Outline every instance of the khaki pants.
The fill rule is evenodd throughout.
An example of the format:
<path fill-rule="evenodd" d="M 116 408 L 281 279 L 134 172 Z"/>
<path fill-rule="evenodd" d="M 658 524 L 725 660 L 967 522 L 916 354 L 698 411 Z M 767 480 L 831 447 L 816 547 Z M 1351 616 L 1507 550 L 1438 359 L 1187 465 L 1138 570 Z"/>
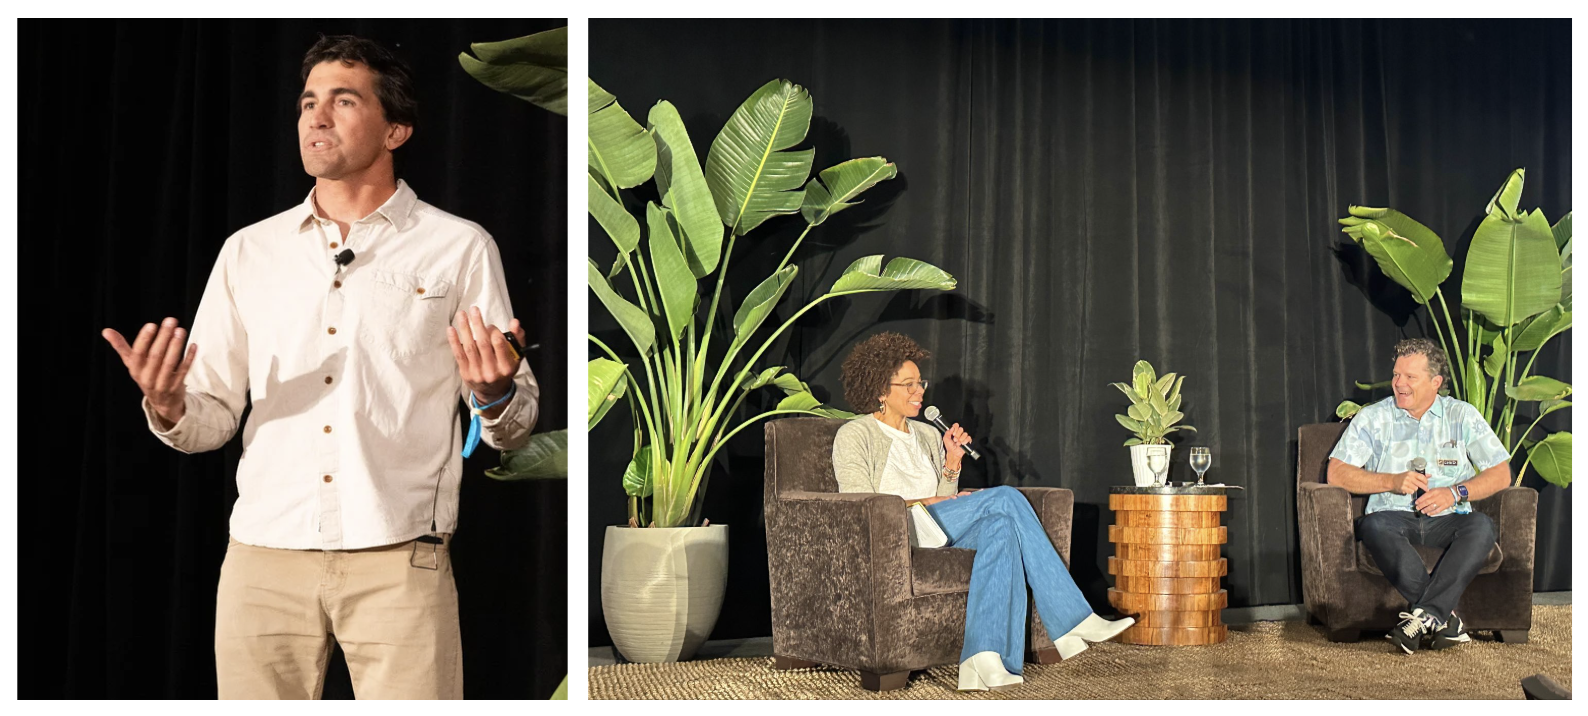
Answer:
<path fill-rule="evenodd" d="M 450 535 L 442 535 L 443 545 L 411 542 L 365 549 L 328 551 L 271 549 L 230 541 L 218 587 L 215 644 L 219 698 L 226 699 L 318 699 L 321 695 L 333 637 L 343 649 L 357 699 L 457 699 L 462 697 L 461 641 L 457 597 L 449 555 Z"/>

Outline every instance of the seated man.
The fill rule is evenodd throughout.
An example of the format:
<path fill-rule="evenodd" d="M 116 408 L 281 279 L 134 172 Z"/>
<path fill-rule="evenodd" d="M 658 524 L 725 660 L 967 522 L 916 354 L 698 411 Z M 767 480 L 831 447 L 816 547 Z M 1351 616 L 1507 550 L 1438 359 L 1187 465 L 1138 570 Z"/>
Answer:
<path fill-rule="evenodd" d="M 1448 366 L 1444 351 L 1428 339 L 1409 339 L 1396 344 L 1392 397 L 1364 407 L 1354 418 L 1330 456 L 1327 480 L 1355 494 L 1371 494 L 1356 531 L 1386 578 L 1408 600 L 1409 610 L 1389 636 L 1406 654 L 1414 653 L 1427 636 L 1433 649 L 1441 649 L 1470 641 L 1453 609 L 1497 541 L 1497 527 L 1487 515 L 1472 512 L 1471 501 L 1483 499 L 1509 486 L 1509 454 L 1474 405 L 1438 393 Z M 1415 543 L 1447 550 L 1430 576 L 1415 547 Z M 1413 461 L 1421 458 L 1423 472 Z"/>

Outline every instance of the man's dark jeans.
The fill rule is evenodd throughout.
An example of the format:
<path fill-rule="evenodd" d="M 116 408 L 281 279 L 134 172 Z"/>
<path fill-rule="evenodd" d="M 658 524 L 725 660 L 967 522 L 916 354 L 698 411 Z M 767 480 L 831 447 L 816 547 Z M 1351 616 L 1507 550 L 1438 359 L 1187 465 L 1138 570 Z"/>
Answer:
<path fill-rule="evenodd" d="M 1447 622 L 1461 595 L 1482 566 L 1497 540 L 1497 529 L 1491 518 L 1481 513 L 1427 517 L 1409 511 L 1381 511 L 1362 516 L 1357 527 L 1358 537 L 1366 546 L 1382 573 L 1409 603 L 1408 612 L 1418 607 L 1442 622 Z M 1430 576 L 1416 549 L 1416 544 L 1447 549 Z"/>

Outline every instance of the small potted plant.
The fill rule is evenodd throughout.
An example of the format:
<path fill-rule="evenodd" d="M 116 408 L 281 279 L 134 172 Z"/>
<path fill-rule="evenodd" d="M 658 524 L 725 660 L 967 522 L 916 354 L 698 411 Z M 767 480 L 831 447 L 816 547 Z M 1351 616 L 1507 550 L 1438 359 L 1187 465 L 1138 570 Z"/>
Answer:
<path fill-rule="evenodd" d="M 1191 425 L 1177 425 L 1185 416 L 1179 409 L 1181 402 L 1180 388 L 1185 377 L 1170 373 L 1158 378 L 1152 364 L 1140 359 L 1133 368 L 1133 381 L 1129 384 L 1117 382 L 1111 384 L 1125 394 L 1132 402 L 1125 415 L 1116 415 L 1116 420 L 1135 435 L 1124 443 L 1131 451 L 1134 480 L 1139 487 L 1154 484 L 1156 476 L 1148 464 L 1148 455 L 1155 447 L 1165 455 L 1164 469 L 1167 473 L 1168 457 L 1173 447 L 1165 437 L 1176 430 L 1196 431 Z"/>

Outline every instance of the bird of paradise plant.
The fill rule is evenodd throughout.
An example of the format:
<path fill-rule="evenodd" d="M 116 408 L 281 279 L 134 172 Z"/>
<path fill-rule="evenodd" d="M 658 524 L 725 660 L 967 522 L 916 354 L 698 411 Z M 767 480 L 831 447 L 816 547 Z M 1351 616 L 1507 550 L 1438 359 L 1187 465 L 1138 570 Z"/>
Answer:
<path fill-rule="evenodd" d="M 805 139 L 814 106 L 808 91 L 786 79 L 765 83 L 740 105 L 715 138 L 702 166 L 677 109 L 664 99 L 652 107 L 642 128 L 611 94 L 589 80 L 588 210 L 617 248 L 617 260 L 605 273 L 592 259 L 587 266 L 588 286 L 626 334 L 630 345 L 621 352 L 593 335 L 588 338 L 601 355 L 589 363 L 588 427 L 593 428 L 619 400 L 627 402 L 635 422 L 631 459 L 623 478 L 631 526 L 695 526 L 714 456 L 732 436 L 760 419 L 780 415 L 852 416 L 822 404 L 804 383 L 782 366 L 755 368 L 771 344 L 799 318 L 826 300 L 860 293 L 914 289 L 952 290 L 956 279 L 935 266 L 909 258 L 864 257 L 852 263 L 826 291 L 783 320 L 763 340 L 755 338 L 791 286 L 800 268 L 790 261 L 808 232 L 857 202 L 856 196 L 897 174 L 896 166 L 879 156 L 837 163 L 810 179 L 814 149 L 792 149 Z M 775 216 L 799 214 L 807 225 L 778 266 L 732 310 L 721 297 L 735 243 Z M 784 395 L 774 408 L 740 420 L 736 415 L 747 395 L 761 388 L 779 389 Z M 629 190 L 653 180 L 660 202 L 637 203 Z"/>
<path fill-rule="evenodd" d="M 1572 264 L 1571 212 L 1551 227 L 1541 210 L 1518 211 L 1525 173 L 1520 167 L 1512 172 L 1490 200 L 1468 251 L 1461 284 L 1460 329 L 1440 287 L 1454 267 L 1441 238 L 1421 223 L 1393 209 L 1349 206 L 1349 216 L 1339 220 L 1345 233 L 1367 250 L 1387 277 L 1409 290 L 1417 303 L 1428 307 L 1433 328 L 1450 361 L 1449 392 L 1476 407 L 1512 455 L 1521 447 L 1528 455 L 1514 480 L 1519 485 L 1530 464 L 1546 481 L 1565 488 L 1571 481 L 1571 432 L 1559 431 L 1536 440 L 1528 437 L 1546 414 L 1570 406 L 1571 384 L 1531 373 L 1542 346 L 1572 328 L 1571 268 Z M 1513 431 L 1519 410 L 1527 403 L 1537 403 L 1537 414 L 1525 430 Z M 1354 415 L 1361 406 L 1346 400 L 1335 411 L 1343 419 Z M 1356 383 L 1359 388 L 1371 390 L 1388 386 L 1388 382 Z"/>

